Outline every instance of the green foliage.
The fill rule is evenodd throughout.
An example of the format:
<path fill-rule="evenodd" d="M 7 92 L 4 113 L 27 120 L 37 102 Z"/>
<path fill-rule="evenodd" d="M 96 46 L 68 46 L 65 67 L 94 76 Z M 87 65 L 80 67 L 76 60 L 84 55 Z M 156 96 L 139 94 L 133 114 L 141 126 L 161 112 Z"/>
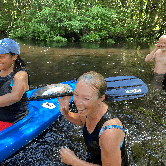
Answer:
<path fill-rule="evenodd" d="M 81 41 L 87 42 L 91 41 L 92 42 L 97 42 L 105 40 L 107 40 L 112 37 L 118 36 L 123 37 L 124 35 L 124 28 L 119 25 L 120 19 L 119 19 L 120 17 L 116 11 L 112 9 L 112 10 L 105 8 L 101 7 L 99 5 L 89 9 L 90 10 L 85 13 L 84 25 L 84 29 L 86 33 L 82 38 L 81 36 Z"/>
<path fill-rule="evenodd" d="M 53 41 L 59 43 L 64 42 L 62 43 L 67 42 L 67 39 L 60 36 L 55 36 L 53 39 Z"/>
<path fill-rule="evenodd" d="M 110 44 L 114 44 L 116 42 L 112 39 L 108 39 L 107 42 L 108 43 Z"/>
<path fill-rule="evenodd" d="M 94 33 L 95 32 L 93 32 L 89 33 L 89 34 L 82 37 L 81 38 L 80 40 L 84 42 L 100 42 L 101 40 L 100 36 L 99 35 Z"/>
<path fill-rule="evenodd" d="M 148 1 L 142 0 L 131 0 L 127 1 L 121 0 L 108 0 L 104 1 L 100 0 L 61 0 L 30 0 L 12 1 L 4 0 L 0 2 L 1 8 L 6 9 L 1 11 L 0 16 L 0 31 L 7 33 L 12 37 L 15 37 L 51 41 L 66 41 L 66 39 L 70 41 L 97 42 L 107 41 L 109 43 L 116 42 L 120 40 L 127 40 L 133 42 L 140 40 L 140 42 L 147 42 L 150 37 L 157 37 L 165 32 L 165 24 L 162 23 L 166 21 L 165 9 L 166 11 L 165 1 L 160 1 L 152 0 Z"/>

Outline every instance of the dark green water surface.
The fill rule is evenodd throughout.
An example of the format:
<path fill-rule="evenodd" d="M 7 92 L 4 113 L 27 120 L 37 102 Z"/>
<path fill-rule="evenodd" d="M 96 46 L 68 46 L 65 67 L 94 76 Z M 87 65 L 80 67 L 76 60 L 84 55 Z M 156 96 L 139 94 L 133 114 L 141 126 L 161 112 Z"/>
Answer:
<path fill-rule="evenodd" d="M 122 122 L 124 126 L 128 129 L 127 136 L 127 150 L 129 158 L 129 162 L 131 166 L 162 166 L 166 165 L 166 120 L 165 122 L 166 114 L 166 102 L 165 98 L 166 94 L 163 90 L 157 89 L 151 86 L 151 83 L 153 79 L 153 70 L 154 66 L 153 62 L 146 64 L 144 61 L 145 56 L 149 53 L 150 49 L 148 47 L 144 48 L 136 45 L 132 48 L 128 46 L 111 46 L 103 47 L 96 45 L 91 46 L 87 44 L 86 47 L 80 45 L 78 46 L 61 47 L 61 48 L 46 47 L 36 44 L 27 44 L 24 42 L 20 42 L 21 54 L 22 59 L 27 63 L 27 67 L 29 71 L 31 85 L 31 89 L 37 88 L 47 84 L 53 84 L 74 79 L 77 78 L 84 73 L 92 70 L 100 73 L 105 77 L 128 75 L 133 75 L 143 80 L 148 85 L 149 91 L 144 97 L 132 100 L 115 102 L 106 102 L 109 106 Z M 2 162 L 1 165 L 8 165 L 15 166 L 13 165 L 32 166 L 55 165 L 60 166 L 66 165 L 62 163 L 61 164 L 59 152 L 61 146 L 66 146 L 75 152 L 76 155 L 85 161 L 86 155 L 86 148 L 83 140 L 81 127 L 78 127 L 70 123 L 62 117 L 45 130 L 44 132 L 7 159 Z"/>

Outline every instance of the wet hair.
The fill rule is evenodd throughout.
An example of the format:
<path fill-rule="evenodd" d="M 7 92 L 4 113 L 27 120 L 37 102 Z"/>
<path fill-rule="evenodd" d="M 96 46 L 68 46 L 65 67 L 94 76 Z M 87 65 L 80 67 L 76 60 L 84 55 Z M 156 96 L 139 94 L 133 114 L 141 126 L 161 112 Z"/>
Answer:
<path fill-rule="evenodd" d="M 16 72 L 20 71 L 21 70 L 28 71 L 26 69 L 26 65 L 24 61 L 21 59 L 19 55 L 18 55 L 16 60 L 15 61 L 15 65 L 13 71 Z M 10 55 L 13 56 L 15 55 L 15 53 L 11 53 L 10 51 Z"/>
<path fill-rule="evenodd" d="M 97 88 L 98 97 L 101 98 L 104 94 L 105 96 L 105 93 L 107 89 L 107 84 L 105 78 L 99 73 L 92 71 L 85 73 L 81 76 L 78 78 L 77 82 L 81 81 L 86 83 L 95 88 L 96 90 Z"/>

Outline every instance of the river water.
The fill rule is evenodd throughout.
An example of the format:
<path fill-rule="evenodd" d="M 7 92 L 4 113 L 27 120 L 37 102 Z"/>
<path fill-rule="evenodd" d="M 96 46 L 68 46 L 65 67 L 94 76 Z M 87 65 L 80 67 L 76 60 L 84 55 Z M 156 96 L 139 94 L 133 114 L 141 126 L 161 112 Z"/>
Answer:
<path fill-rule="evenodd" d="M 84 45 L 80 44 L 76 45 L 65 45 L 58 48 L 56 44 L 49 45 L 41 43 L 34 43 L 16 40 L 20 43 L 21 51 L 21 58 L 27 63 L 27 67 L 29 71 L 31 85 L 30 89 L 32 89 L 43 86 L 47 84 L 54 84 L 70 80 L 77 78 L 84 73 L 92 70 L 100 73 L 105 77 L 129 75 L 133 75 L 143 80 L 147 85 L 150 91 L 145 96 L 140 98 L 126 101 L 108 102 L 107 103 L 114 113 L 121 120 L 123 124 L 128 130 L 126 138 L 127 138 L 127 150 L 129 158 L 129 165 L 134 166 L 162 166 L 166 165 L 166 122 L 165 91 L 161 89 L 157 89 L 152 86 L 154 64 L 151 62 L 147 64 L 144 61 L 145 56 L 149 53 L 150 50 L 148 45 L 143 47 L 138 44 L 133 44 L 132 47 L 128 44 L 124 45 L 104 46 L 104 47 L 98 44 L 91 44 Z M 15 165 L 29 166 L 48 165 L 62 166 L 66 164 L 60 162 L 59 149 L 60 151 L 61 146 L 66 146 L 73 150 L 77 156 L 84 160 L 87 156 L 86 151 L 86 147 L 83 140 L 81 127 L 78 127 L 70 123 L 63 117 L 62 117 L 45 130 L 45 131 L 7 159 L 1 163 L 2 166 Z"/>

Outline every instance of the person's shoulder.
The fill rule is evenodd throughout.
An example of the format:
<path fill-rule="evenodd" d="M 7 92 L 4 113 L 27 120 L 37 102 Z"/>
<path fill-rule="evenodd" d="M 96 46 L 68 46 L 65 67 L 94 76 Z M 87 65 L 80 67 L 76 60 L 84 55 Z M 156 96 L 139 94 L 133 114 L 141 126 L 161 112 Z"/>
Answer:
<path fill-rule="evenodd" d="M 107 151 L 112 150 L 110 149 L 112 146 L 113 150 L 114 148 L 118 148 L 118 146 L 120 150 L 120 146 L 125 136 L 125 134 L 122 130 L 121 128 L 120 130 L 118 126 L 118 128 L 114 127 L 109 129 L 103 130 L 103 131 L 100 136 L 99 142 L 101 149 L 105 149 Z M 109 120 L 104 123 L 103 127 L 105 126 L 114 125 L 121 126 L 119 127 L 123 128 L 123 126 L 121 122 L 118 118 L 114 118 Z"/>
<path fill-rule="evenodd" d="M 117 142 L 121 142 L 124 137 L 125 136 L 123 131 L 120 129 L 116 130 L 118 129 L 115 127 L 112 128 L 104 130 L 103 131 L 100 136 L 100 142 L 111 141 L 110 136 L 114 141 L 116 140 L 120 140 Z M 107 121 L 103 124 L 102 128 L 106 126 L 111 126 L 109 125 L 117 126 L 121 126 L 119 127 L 123 128 L 122 122 L 117 118 L 112 118 L 114 119 L 111 119 Z"/>
<path fill-rule="evenodd" d="M 102 127 L 103 128 L 106 126 L 111 126 L 109 125 L 116 126 L 121 126 L 119 127 L 123 128 L 122 122 L 117 118 L 112 118 L 114 119 L 111 119 L 105 122 Z M 117 130 L 114 128 L 110 128 L 112 129 L 107 129 L 102 132 L 101 134 L 103 138 L 106 138 L 110 136 L 111 135 L 117 134 L 121 133 L 121 130 Z"/>
<path fill-rule="evenodd" d="M 14 79 L 24 79 L 28 77 L 28 73 L 25 71 L 19 71 L 15 74 Z"/>
<path fill-rule="evenodd" d="M 123 127 L 122 123 L 118 118 L 115 118 L 111 119 L 105 122 L 102 127 L 104 127 L 110 125 L 117 125 Z"/>
<path fill-rule="evenodd" d="M 158 49 L 155 53 L 155 57 L 157 55 L 161 55 L 162 53 L 161 49 Z"/>

